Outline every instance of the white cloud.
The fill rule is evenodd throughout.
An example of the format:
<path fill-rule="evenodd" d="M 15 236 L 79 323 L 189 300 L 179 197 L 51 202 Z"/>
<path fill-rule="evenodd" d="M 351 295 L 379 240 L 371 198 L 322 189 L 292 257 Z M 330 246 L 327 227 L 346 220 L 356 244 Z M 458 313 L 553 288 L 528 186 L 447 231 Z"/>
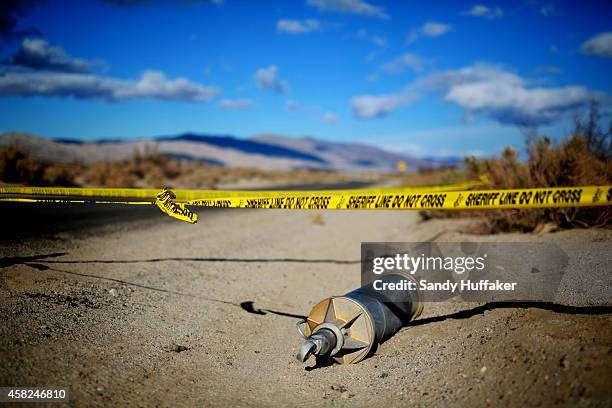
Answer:
<path fill-rule="evenodd" d="M 475 17 L 486 18 L 490 19 L 501 18 L 504 16 L 503 10 L 500 7 L 490 8 L 484 5 L 479 4 L 474 6 L 470 9 L 462 13 L 462 14 Z"/>
<path fill-rule="evenodd" d="M 167 79 L 163 73 L 158 71 L 145 71 L 138 80 L 130 80 L 75 73 L 59 73 L 37 71 L 33 72 L 7 72 L 0 76 L 0 96 L 16 96 L 73 97 L 79 99 L 100 99 L 110 102 L 114 102 L 135 99 L 153 99 L 192 102 L 197 102 L 210 100 L 221 93 L 219 88 L 195 83 L 185 78 Z"/>
<path fill-rule="evenodd" d="M 389 19 L 389 17 L 386 13 L 383 8 L 374 5 L 362 0 L 307 0 L 307 5 L 317 8 L 319 11 L 344 13 L 369 16 L 384 19 Z"/>
<path fill-rule="evenodd" d="M 378 95 L 363 95 L 352 98 L 351 102 L 353 114 L 355 117 L 363 119 L 380 118 L 387 115 L 396 109 L 412 102 L 419 98 L 419 94 L 413 89 L 409 87 L 397 93 Z"/>
<path fill-rule="evenodd" d="M 92 69 L 91 64 L 84 60 L 79 58 L 74 58 L 67 54 L 61 47 L 49 45 L 47 41 L 40 39 L 33 39 L 25 38 L 15 55 L 8 60 L 11 65 L 16 65 L 38 70 L 43 70 L 67 72 L 78 73 L 89 73 Z"/>
<path fill-rule="evenodd" d="M 391 74 L 396 74 L 404 72 L 407 69 L 411 69 L 416 72 L 422 71 L 424 65 L 428 63 L 429 61 L 417 55 L 410 53 L 406 53 L 382 65 L 381 69 L 385 72 Z"/>
<path fill-rule="evenodd" d="M 278 93 L 284 93 L 288 92 L 289 87 L 287 81 L 286 81 L 278 77 L 279 69 L 276 65 L 271 65 L 266 68 L 261 68 L 256 71 L 255 75 L 255 79 L 257 84 L 260 89 L 267 90 Z"/>
<path fill-rule="evenodd" d="M 472 65 L 461 69 L 444 71 L 421 78 L 400 92 L 380 95 L 368 95 L 355 97 L 351 100 L 354 115 L 359 118 L 377 118 L 382 117 L 418 98 L 418 91 L 441 92 L 443 100 L 454 103 L 464 109 L 466 118 L 472 120 L 483 116 L 491 118 L 502 124 L 529 127 L 550 123 L 571 115 L 583 108 L 593 99 L 610 99 L 601 93 L 592 91 L 582 86 L 544 87 L 533 86 L 534 82 L 528 81 L 513 73 L 496 66 L 484 65 Z"/>
<path fill-rule="evenodd" d="M 444 34 L 448 32 L 451 28 L 449 25 L 437 22 L 429 21 L 424 24 L 421 30 L 423 35 L 430 37 L 436 37 Z"/>
<path fill-rule="evenodd" d="M 338 120 L 337 116 L 334 114 L 329 112 L 325 112 L 321 117 L 322 120 L 329 123 L 336 123 Z"/>
<path fill-rule="evenodd" d="M 218 106 L 223 109 L 236 110 L 244 110 L 249 108 L 252 104 L 251 100 L 247 99 L 224 99 L 219 102 Z"/>
<path fill-rule="evenodd" d="M 612 58 L 612 32 L 602 32 L 592 37 L 582 44 L 581 49 L 582 52 L 589 55 L 594 55 L 606 58 Z"/>
<path fill-rule="evenodd" d="M 407 42 L 409 44 L 415 41 L 421 37 L 437 37 L 445 34 L 449 32 L 452 28 L 450 25 L 438 22 L 432 21 L 427 21 L 418 29 L 413 31 L 408 35 Z"/>
<path fill-rule="evenodd" d="M 488 116 L 503 124 L 509 124 L 521 126 L 533 126 L 549 123 L 569 114 L 585 106 L 597 94 L 581 86 L 548 87 L 550 88 L 528 86 L 529 82 L 515 74 L 495 66 L 481 65 L 474 65 L 457 70 L 451 70 L 435 74 L 420 80 L 420 84 L 429 90 L 442 92 L 444 100 L 455 103 L 464 109 L 467 117 Z"/>
<path fill-rule="evenodd" d="M 288 100 L 285 105 L 285 110 L 289 112 L 298 112 L 302 114 L 306 114 L 314 119 L 321 120 L 328 123 L 335 123 L 339 121 L 338 116 L 331 112 L 322 112 L 321 108 L 316 106 L 303 106 L 295 100 Z"/>
<path fill-rule="evenodd" d="M 279 19 L 277 22 L 277 31 L 279 32 L 291 34 L 302 34 L 320 30 L 320 24 L 318 20 L 312 19 L 301 20 Z"/>

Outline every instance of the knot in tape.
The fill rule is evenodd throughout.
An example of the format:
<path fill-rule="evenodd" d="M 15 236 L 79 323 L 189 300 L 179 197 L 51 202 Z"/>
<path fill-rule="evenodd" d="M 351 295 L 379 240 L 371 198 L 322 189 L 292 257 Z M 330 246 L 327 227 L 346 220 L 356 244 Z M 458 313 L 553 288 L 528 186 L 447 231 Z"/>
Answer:
<path fill-rule="evenodd" d="M 180 220 L 194 224 L 199 220 L 197 214 L 186 208 L 184 204 L 175 202 L 172 200 L 176 199 L 176 195 L 170 189 L 165 189 L 156 195 L 155 203 L 163 212 L 172 217 Z"/>

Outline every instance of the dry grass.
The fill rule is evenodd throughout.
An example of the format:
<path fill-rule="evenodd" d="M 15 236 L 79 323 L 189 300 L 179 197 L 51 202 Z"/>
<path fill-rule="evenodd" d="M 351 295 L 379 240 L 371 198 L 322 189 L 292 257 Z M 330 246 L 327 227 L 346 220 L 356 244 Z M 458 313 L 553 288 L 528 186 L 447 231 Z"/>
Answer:
<path fill-rule="evenodd" d="M 14 183 L 32 186 L 73 186 L 77 185 L 74 178 L 74 173 L 80 170 L 80 165 L 66 165 L 37 161 L 33 160 L 27 152 L 23 152 L 10 147 L 0 151 L 0 181 L 8 183 Z"/>
<path fill-rule="evenodd" d="M 80 182 L 85 185 L 107 187 L 190 188 L 214 189 L 227 185 L 245 183 L 253 185 L 280 184 L 289 184 L 332 183 L 348 181 L 348 177 L 343 174 L 301 170 L 285 171 L 268 171 L 250 168 L 230 168 L 214 166 L 201 163 L 172 159 L 159 155 L 151 155 L 146 157 L 136 156 L 134 159 L 93 164 L 84 171 L 79 177 Z"/>
<path fill-rule="evenodd" d="M 587 139 L 576 132 L 571 138 L 564 141 L 559 145 L 553 145 L 548 138 L 539 138 L 532 143 L 527 162 L 520 163 L 515 152 L 506 148 L 501 158 L 484 160 L 466 159 L 466 167 L 474 174 L 488 174 L 491 182 L 490 188 L 518 188 L 565 187 L 612 184 L 612 159 L 597 155 L 589 149 Z M 528 232 L 540 230 L 545 224 L 552 223 L 558 228 L 589 227 L 598 227 L 609 226 L 612 221 L 612 207 L 579 207 L 577 208 L 537 209 L 527 209 L 488 211 L 478 215 L 484 215 L 484 223 L 480 226 L 483 232 L 493 233 L 507 231 L 517 231 Z"/>
<path fill-rule="evenodd" d="M 0 182 L 36 186 L 77 186 L 123 188 L 189 188 L 214 189 L 228 185 L 265 187 L 274 185 L 343 183 L 353 181 L 354 177 L 340 173 L 302 170 L 280 171 L 268 171 L 250 168 L 231 168 L 214 166 L 202 163 L 169 158 L 154 151 L 135 152 L 131 159 L 97 163 L 87 166 L 74 164 L 66 165 L 43 162 L 32 159 L 28 153 L 10 147 L 0 151 Z"/>
<path fill-rule="evenodd" d="M 612 134 L 610 130 L 604 132 L 598 127 L 599 119 L 596 105 L 593 105 L 587 121 L 576 119 L 576 126 L 572 136 L 558 144 L 553 144 L 548 137 L 532 137 L 528 143 L 529 155 L 525 162 L 519 162 L 517 152 L 507 147 L 500 158 L 478 160 L 474 158 L 466 158 L 466 169 L 471 178 L 483 174 L 489 175 L 491 189 L 529 188 L 548 187 L 567 187 L 612 184 Z M 423 212 L 422 216 L 427 219 L 432 217 L 477 216 L 484 220 L 471 232 L 484 233 L 492 233 L 512 231 L 533 232 L 552 226 L 556 229 L 582 227 L 609 227 L 612 223 L 612 206 L 549 209 L 526 209 L 449 212 Z"/>
<path fill-rule="evenodd" d="M 425 186 L 461 183 L 469 180 L 470 175 L 465 170 L 453 168 L 446 168 L 448 169 L 428 170 L 421 171 L 414 173 L 410 173 L 400 176 L 400 185 L 405 186 Z"/>

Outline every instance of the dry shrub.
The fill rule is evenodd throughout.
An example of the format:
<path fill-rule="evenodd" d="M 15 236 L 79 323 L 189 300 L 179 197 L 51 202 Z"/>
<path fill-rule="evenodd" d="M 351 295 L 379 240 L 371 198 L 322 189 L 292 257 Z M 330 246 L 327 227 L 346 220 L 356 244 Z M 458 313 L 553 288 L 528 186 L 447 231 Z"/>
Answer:
<path fill-rule="evenodd" d="M 149 149 L 142 152 L 136 151 L 131 159 L 95 163 L 84 170 L 79 179 L 84 185 L 104 187 L 161 188 L 165 187 L 215 189 L 222 184 L 262 182 L 269 185 L 326 183 L 336 183 L 345 181 L 349 179 L 346 175 L 331 172 L 300 170 L 280 171 L 270 171 L 251 168 L 225 167 L 215 166 L 204 163 L 173 158 L 160 154 L 155 149 Z"/>
<path fill-rule="evenodd" d="M 428 170 L 430 169 L 420 171 L 415 173 L 409 173 L 401 175 L 399 182 L 401 186 L 421 186 L 442 185 L 460 183 L 467 181 L 469 176 L 465 170 L 453 168 L 443 168 L 445 169 Z"/>
<path fill-rule="evenodd" d="M 51 163 L 33 160 L 28 153 L 17 149 L 9 145 L 8 147 L 0 151 L 0 180 L 7 183 L 17 183 L 25 185 L 38 186 L 62 186 L 66 187 L 75 186 L 74 174 L 79 171 L 80 166 Z"/>
<path fill-rule="evenodd" d="M 576 128 L 573 136 L 557 145 L 553 144 L 548 137 L 536 137 L 530 143 L 528 160 L 523 163 L 519 162 L 516 152 L 509 148 L 505 149 L 501 158 L 480 160 L 466 157 L 466 167 L 473 176 L 484 173 L 489 175 L 492 189 L 566 187 L 612 184 L 612 166 L 611 131 L 604 132 L 598 126 L 598 116 L 594 105 L 587 123 L 576 119 Z M 492 210 L 475 213 L 483 216 L 485 223 L 479 227 L 479 232 L 492 233 L 508 231 L 517 231 L 528 232 L 540 230 L 544 224 L 553 223 L 557 228 L 590 227 L 610 226 L 612 222 L 612 206 L 598 207 L 500 210 Z M 475 215 L 472 211 L 462 213 Z"/>

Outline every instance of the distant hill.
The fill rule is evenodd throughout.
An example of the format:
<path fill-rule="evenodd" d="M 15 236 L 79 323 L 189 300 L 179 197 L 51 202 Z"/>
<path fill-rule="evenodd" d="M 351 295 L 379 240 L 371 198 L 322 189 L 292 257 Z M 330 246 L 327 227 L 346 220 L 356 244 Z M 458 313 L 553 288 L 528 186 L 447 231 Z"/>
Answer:
<path fill-rule="evenodd" d="M 324 160 L 314 155 L 283 147 L 279 144 L 240 139 L 230 136 L 214 136 L 190 134 L 184 134 L 179 136 L 155 138 L 158 141 L 186 141 L 198 143 L 202 143 L 224 148 L 233 149 L 250 154 L 258 154 L 270 157 L 280 157 L 324 163 Z"/>
<path fill-rule="evenodd" d="M 410 170 L 415 170 L 421 168 L 438 168 L 444 166 L 453 166 L 462 164 L 462 159 L 453 158 L 433 159 L 422 159 L 387 151 L 370 145 L 358 143 L 345 143 L 333 142 L 312 138 L 290 138 L 273 135 L 258 135 L 249 139 L 251 140 L 280 146 L 307 154 L 315 155 L 327 162 L 334 163 L 337 168 L 351 168 L 355 167 L 369 169 L 395 170 L 397 162 L 401 160 L 406 162 Z"/>
<path fill-rule="evenodd" d="M 176 136 L 164 136 L 138 140 L 113 140 L 83 141 L 68 139 L 49 139 L 22 133 L 9 132 L 0 134 L 0 147 L 11 145 L 27 150 L 35 158 L 48 161 L 70 163 L 77 162 L 89 164 L 94 162 L 127 159 L 133 157 L 135 153 L 155 152 L 177 158 L 202 162 L 214 165 L 237 167 L 253 167 L 271 170 L 275 169 L 282 170 L 299 168 L 338 171 L 394 171 L 399 160 L 405 161 L 411 169 L 424 168 L 434 168 L 457 164 L 457 160 L 418 159 L 380 149 L 369 145 L 353 143 L 339 143 L 310 138 L 294 138 L 272 135 L 261 135 L 246 139 L 242 139 L 227 135 L 204 135 L 188 133 Z"/>

